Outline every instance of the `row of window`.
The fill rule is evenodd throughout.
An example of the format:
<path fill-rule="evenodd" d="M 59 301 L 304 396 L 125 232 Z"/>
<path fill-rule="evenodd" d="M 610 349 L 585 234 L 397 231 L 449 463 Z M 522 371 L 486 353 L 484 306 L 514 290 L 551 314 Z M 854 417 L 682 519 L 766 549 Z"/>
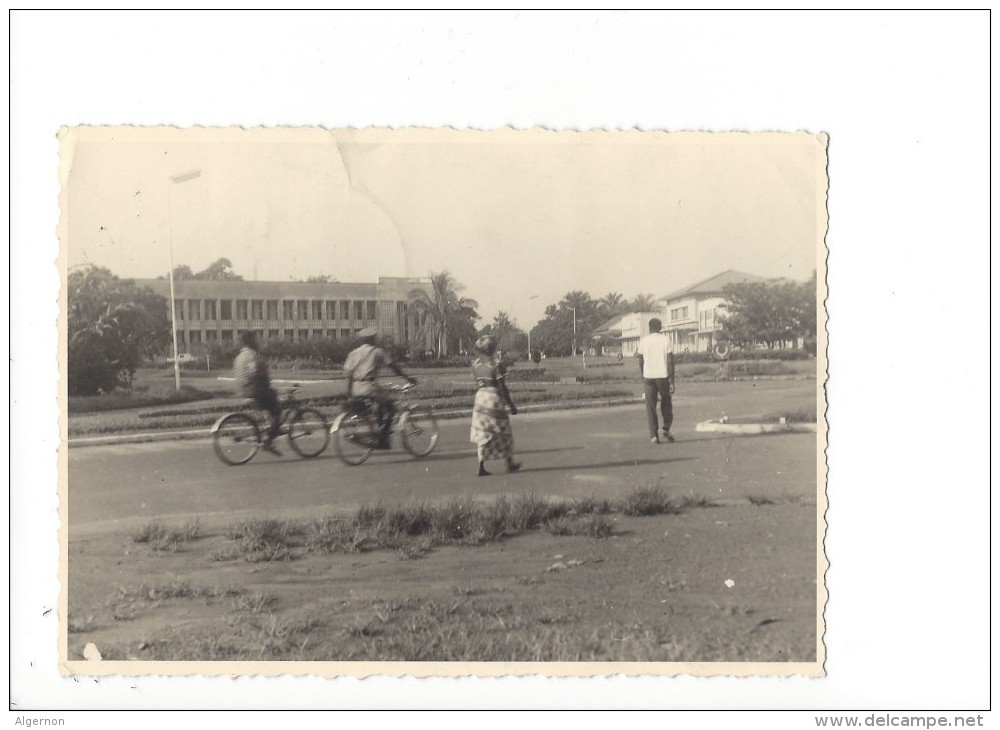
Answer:
<path fill-rule="evenodd" d="M 338 329 L 283 329 L 254 330 L 260 339 L 284 339 L 288 341 L 328 337 L 339 339 L 350 339 L 356 335 L 357 330 L 345 328 Z M 179 339 L 189 344 L 213 343 L 219 341 L 226 342 L 236 340 L 242 330 L 236 331 L 229 329 L 219 331 L 213 330 L 178 330 Z"/>
<path fill-rule="evenodd" d="M 177 320 L 255 320 L 259 321 L 280 319 L 289 320 L 376 320 L 377 302 L 372 300 L 364 301 L 267 300 L 247 300 L 181 299 L 175 301 L 175 315 Z"/>
<path fill-rule="evenodd" d="M 699 311 L 698 315 L 699 325 L 701 330 L 711 330 L 715 328 L 718 312 L 717 308 L 713 308 Z M 669 311 L 670 321 L 688 320 L 689 316 L 689 306 L 673 308 Z"/>

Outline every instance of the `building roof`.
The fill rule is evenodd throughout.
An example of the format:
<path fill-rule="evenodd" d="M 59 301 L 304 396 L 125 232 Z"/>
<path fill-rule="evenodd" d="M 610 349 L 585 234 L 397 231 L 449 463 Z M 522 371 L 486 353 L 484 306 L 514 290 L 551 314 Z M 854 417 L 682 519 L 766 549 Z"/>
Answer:
<path fill-rule="evenodd" d="M 622 322 L 629 314 L 620 314 L 606 321 L 593 330 L 592 335 L 594 337 L 605 335 L 609 335 L 616 331 L 620 332 Z"/>
<path fill-rule="evenodd" d="M 767 278 L 730 269 L 705 280 L 676 291 L 662 298 L 664 302 L 693 295 L 704 295 L 721 294 L 724 287 L 730 284 L 749 282 L 761 282 L 768 281 Z"/>
<path fill-rule="evenodd" d="M 426 279 L 393 277 L 379 277 L 378 282 L 334 282 L 320 283 L 235 280 L 208 280 L 182 279 L 174 281 L 177 297 L 230 298 L 319 299 L 407 299 L 413 289 L 429 289 L 429 283 Z M 169 279 L 134 279 L 138 286 L 147 286 L 156 292 L 165 295 L 169 290 Z"/>

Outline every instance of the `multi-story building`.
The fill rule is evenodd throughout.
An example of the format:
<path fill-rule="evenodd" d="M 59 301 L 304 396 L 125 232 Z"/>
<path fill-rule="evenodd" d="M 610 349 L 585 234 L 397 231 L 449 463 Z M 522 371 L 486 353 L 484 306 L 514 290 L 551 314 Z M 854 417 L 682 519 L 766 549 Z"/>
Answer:
<path fill-rule="evenodd" d="M 242 331 L 254 330 L 262 340 L 279 339 L 298 341 L 322 337 L 344 339 L 353 338 L 360 329 L 375 327 L 382 338 L 398 343 L 411 343 L 420 336 L 421 323 L 409 306 L 410 294 L 415 289 L 431 290 L 429 280 L 414 278 L 380 277 L 377 283 L 338 283 L 265 282 L 234 280 L 175 280 L 174 285 L 174 316 L 176 321 L 178 350 L 183 353 L 201 354 L 214 343 L 236 340 Z M 170 286 L 168 279 L 136 280 L 169 300 Z M 421 347 L 430 348 L 429 335 L 424 333 Z"/>
<path fill-rule="evenodd" d="M 722 291 L 726 285 L 745 282 L 764 282 L 765 278 L 733 270 L 729 270 L 703 281 L 676 291 L 662 298 L 662 314 L 663 328 L 669 335 L 676 352 L 690 351 L 697 352 L 708 351 L 714 346 L 718 332 L 721 328 L 720 307 L 724 301 Z"/>

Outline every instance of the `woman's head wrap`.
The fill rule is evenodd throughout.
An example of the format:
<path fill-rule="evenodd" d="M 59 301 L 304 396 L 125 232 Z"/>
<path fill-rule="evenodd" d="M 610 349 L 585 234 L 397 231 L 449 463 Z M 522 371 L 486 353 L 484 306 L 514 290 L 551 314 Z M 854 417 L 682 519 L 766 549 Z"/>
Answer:
<path fill-rule="evenodd" d="M 490 335 L 483 335 L 476 340 L 474 347 L 479 352 L 486 355 L 492 355 L 496 347 L 496 341 L 494 337 Z"/>

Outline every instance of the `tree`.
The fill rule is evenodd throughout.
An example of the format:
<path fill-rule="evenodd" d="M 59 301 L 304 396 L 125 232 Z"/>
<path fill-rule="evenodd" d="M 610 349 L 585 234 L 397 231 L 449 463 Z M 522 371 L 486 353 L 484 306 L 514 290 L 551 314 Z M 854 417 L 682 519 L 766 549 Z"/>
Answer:
<path fill-rule="evenodd" d="M 727 285 L 723 290 L 725 301 L 720 307 L 725 310 L 721 325 L 722 336 L 741 348 L 762 344 L 770 348 L 802 338 L 816 338 L 816 277 L 814 273 L 810 280 L 803 282 L 776 280 L 765 282 L 744 282 Z"/>
<path fill-rule="evenodd" d="M 310 276 L 303 280 L 298 280 L 302 283 L 315 284 L 322 284 L 336 282 L 337 280 L 328 274 L 322 274 L 320 275 L 316 275 Z"/>
<path fill-rule="evenodd" d="M 193 272 L 189 265 L 183 264 L 175 266 L 173 270 L 173 278 L 175 281 L 184 280 L 243 280 L 243 278 L 232 271 L 232 265 L 230 259 L 222 257 L 211 264 L 205 269 L 196 273 Z"/>
<path fill-rule="evenodd" d="M 430 334 L 435 343 L 436 355 L 440 359 L 456 348 L 460 340 L 471 340 L 475 334 L 475 321 L 479 316 L 476 310 L 478 303 L 474 300 L 458 295 L 465 287 L 457 282 L 448 271 L 430 274 L 431 292 L 429 293 L 424 289 L 416 289 L 410 292 L 410 305 L 417 314 L 421 322 L 418 332 L 418 337 Z"/>
<path fill-rule="evenodd" d="M 601 310 L 603 315 L 608 319 L 615 316 L 626 313 L 629 309 L 629 305 L 625 300 L 623 294 L 616 292 L 610 292 L 599 300 L 598 305 Z"/>
<path fill-rule="evenodd" d="M 204 270 L 196 274 L 194 278 L 202 280 L 211 280 L 215 281 L 222 280 L 243 280 L 242 277 L 233 272 L 231 261 L 227 258 L 220 258 L 211 264 Z"/>
<path fill-rule="evenodd" d="M 656 298 L 650 294 L 637 294 L 631 301 L 628 306 L 630 312 L 637 313 L 654 311 L 656 308 Z"/>
<path fill-rule="evenodd" d="M 142 360 L 155 354 L 169 342 L 170 324 L 167 300 L 145 287 L 139 288 L 130 280 L 121 280 L 106 268 L 87 266 L 72 272 L 67 279 L 68 390 L 71 395 L 86 395 L 130 386 L 137 366 Z"/>
<path fill-rule="evenodd" d="M 516 353 L 527 352 L 527 333 L 520 329 L 505 311 L 500 310 L 494 318 L 493 322 L 482 328 L 479 334 L 490 334 L 496 338 L 497 349 L 506 352 Z"/>
<path fill-rule="evenodd" d="M 597 301 L 593 300 L 587 292 L 573 291 L 566 294 L 558 304 L 546 307 L 544 318 L 531 330 L 532 346 L 549 355 L 562 356 L 572 354 L 575 339 L 577 347 L 585 347 L 589 341 L 591 332 L 604 321 L 603 313 Z M 576 334 L 574 338 L 574 319 Z"/>

